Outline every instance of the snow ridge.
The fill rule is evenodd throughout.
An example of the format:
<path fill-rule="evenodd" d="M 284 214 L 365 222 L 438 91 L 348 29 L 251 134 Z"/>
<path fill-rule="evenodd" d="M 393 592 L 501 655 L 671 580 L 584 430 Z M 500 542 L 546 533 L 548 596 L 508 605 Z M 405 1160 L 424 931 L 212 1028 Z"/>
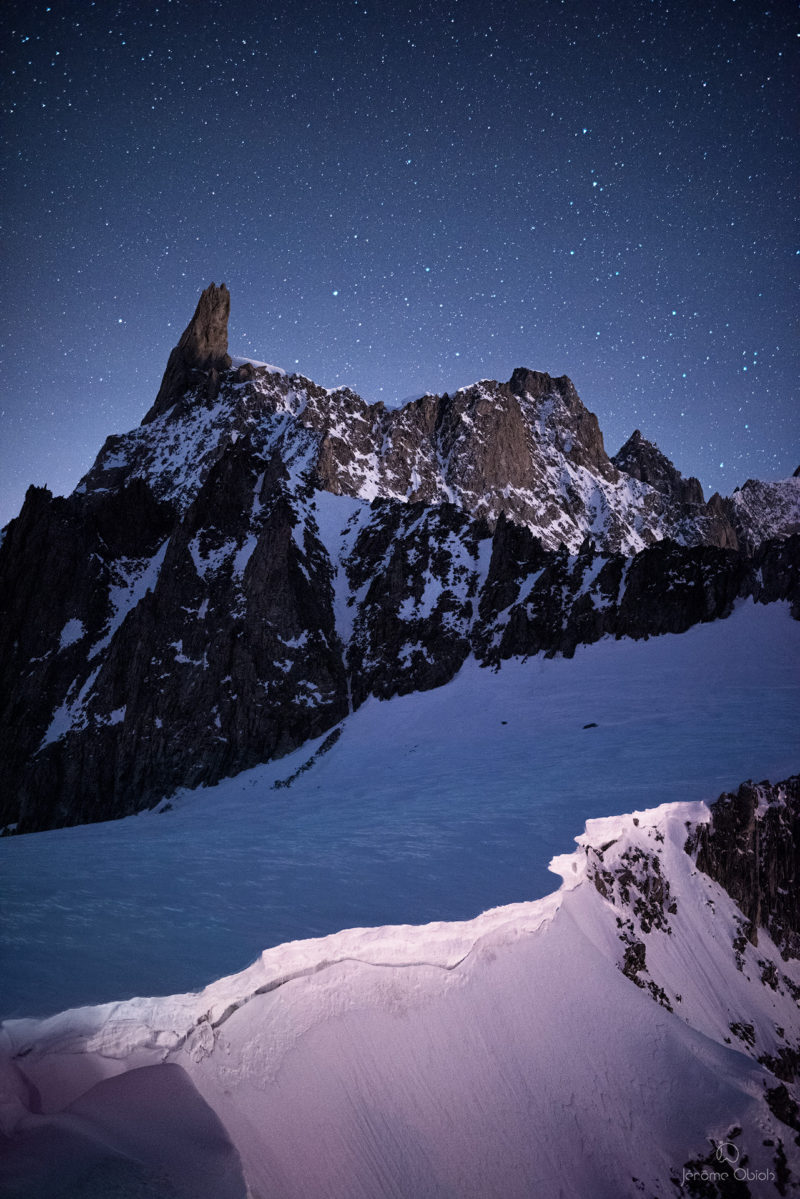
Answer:
<path fill-rule="evenodd" d="M 593 1196 L 684 1195 L 693 1170 L 719 1142 L 733 1145 L 743 1166 L 761 1179 L 800 1165 L 774 1064 L 800 1043 L 800 963 L 784 960 L 763 929 L 757 946 L 740 943 L 741 914 L 723 889 L 696 868 L 686 838 L 712 818 L 702 803 L 675 803 L 588 823 L 573 853 L 554 858 L 550 867 L 564 879 L 559 891 L 541 900 L 493 910 L 466 922 L 353 930 L 266 950 L 251 968 L 192 994 L 84 1008 L 42 1021 L 8 1021 L 2 1026 L 6 1082 L 2 1125 L 13 1146 L 43 1120 L 28 1108 L 20 1078 L 37 1087 L 45 1114 L 67 1109 L 88 1090 L 134 1070 L 179 1066 L 228 1131 L 252 1194 L 279 1184 L 284 1196 L 431 1194 L 477 1196 L 545 1193 L 584 1199 L 589 1178 Z M 369 1137 L 360 1113 L 373 1112 Z M 59 1167 L 57 1152 L 42 1169 Z M 113 1104 L 104 1119 L 114 1129 Z M 136 1119 L 147 1126 L 147 1108 Z"/>

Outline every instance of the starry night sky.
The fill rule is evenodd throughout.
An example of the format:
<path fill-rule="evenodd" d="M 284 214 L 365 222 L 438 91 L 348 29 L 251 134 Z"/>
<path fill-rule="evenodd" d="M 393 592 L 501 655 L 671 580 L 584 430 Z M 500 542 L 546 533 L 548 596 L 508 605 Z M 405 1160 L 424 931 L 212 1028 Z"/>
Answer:
<path fill-rule="evenodd" d="M 727 493 L 749 476 L 784 477 L 796 468 L 797 355 L 791 325 L 796 255 L 792 218 L 797 185 L 793 99 L 798 35 L 789 3 L 681 0 L 433 0 L 419 4 L 186 0 L 7 2 L 2 20 L 4 280 L 0 522 L 15 514 L 29 481 L 69 492 L 109 434 L 136 426 L 152 402 L 168 355 L 209 281 L 227 282 L 232 294 L 230 351 L 298 370 L 326 386 L 347 383 L 370 401 L 450 389 L 482 377 L 506 379 L 519 364 L 572 377 L 585 404 L 598 415 L 610 453 L 637 427 L 707 490 Z"/>

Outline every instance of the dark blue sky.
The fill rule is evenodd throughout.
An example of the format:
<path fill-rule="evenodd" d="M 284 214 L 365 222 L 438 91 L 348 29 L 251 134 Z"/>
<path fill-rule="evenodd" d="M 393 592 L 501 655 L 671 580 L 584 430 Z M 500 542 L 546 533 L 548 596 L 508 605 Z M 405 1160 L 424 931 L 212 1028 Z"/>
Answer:
<path fill-rule="evenodd" d="M 647 0 L 392 4 L 183 0 L 40 3 L 12 0 L 3 7 L 3 280 L 2 521 L 15 513 L 29 481 L 70 491 L 108 434 L 137 425 L 154 398 L 167 357 L 208 281 L 226 281 L 232 292 L 231 351 L 302 371 L 327 387 L 346 382 L 371 401 L 454 387 L 481 377 L 507 378 L 518 364 L 571 376 L 604 430 L 609 453 L 637 426 L 707 490 L 728 492 L 749 476 L 784 477 L 797 466 L 797 355 L 791 327 L 796 267 L 793 79 L 798 76 L 796 23 L 787 4 Z"/>

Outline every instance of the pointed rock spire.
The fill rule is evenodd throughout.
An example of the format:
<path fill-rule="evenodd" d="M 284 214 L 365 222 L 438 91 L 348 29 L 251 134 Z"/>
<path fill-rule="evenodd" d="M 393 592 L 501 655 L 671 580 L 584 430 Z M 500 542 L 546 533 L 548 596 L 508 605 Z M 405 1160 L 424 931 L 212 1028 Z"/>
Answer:
<path fill-rule="evenodd" d="M 170 355 L 157 397 L 142 423 L 147 424 L 169 409 L 184 393 L 189 386 L 206 378 L 208 387 L 213 390 L 218 386 L 219 371 L 230 369 L 232 363 L 228 353 L 228 323 L 230 308 L 230 293 L 224 283 L 218 286 L 212 282 L 202 293 L 193 317 Z"/>

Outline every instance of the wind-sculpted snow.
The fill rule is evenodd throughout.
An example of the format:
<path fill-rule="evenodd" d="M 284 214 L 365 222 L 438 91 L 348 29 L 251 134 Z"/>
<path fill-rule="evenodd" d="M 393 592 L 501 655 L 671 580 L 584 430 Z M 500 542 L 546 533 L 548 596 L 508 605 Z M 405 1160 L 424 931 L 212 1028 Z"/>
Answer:
<path fill-rule="evenodd" d="M 800 1172 L 791 1081 L 782 1067 L 800 1045 L 797 962 L 785 962 L 763 929 L 757 947 L 737 939 L 742 916 L 725 890 L 700 871 L 685 847 L 688 834 L 709 823 L 709 809 L 701 803 L 676 803 L 588 823 L 575 851 L 552 860 L 563 886 L 545 899 L 495 909 L 467 922 L 354 930 L 268 949 L 251 968 L 192 994 L 77 1009 L 44 1021 L 16 1020 L 3 1024 L 3 1130 L 6 1135 L 5 1178 L 25 1177 L 15 1195 L 56 1194 L 67 1162 L 75 1177 L 131 1169 L 162 1176 L 163 1193 L 189 1194 L 179 1147 L 166 1154 L 153 1133 L 163 1122 L 170 1086 L 192 1136 L 218 1118 L 225 1133 L 202 1141 L 194 1168 L 207 1159 L 223 1180 L 217 1195 L 303 1197 L 458 1196 L 505 1199 L 544 1195 L 573 1199 L 695 1195 L 694 1176 L 724 1146 L 716 1168 L 749 1182 L 742 1195 L 778 1194 L 772 1183 Z M 135 1110 L 127 1098 L 144 1075 Z"/>

